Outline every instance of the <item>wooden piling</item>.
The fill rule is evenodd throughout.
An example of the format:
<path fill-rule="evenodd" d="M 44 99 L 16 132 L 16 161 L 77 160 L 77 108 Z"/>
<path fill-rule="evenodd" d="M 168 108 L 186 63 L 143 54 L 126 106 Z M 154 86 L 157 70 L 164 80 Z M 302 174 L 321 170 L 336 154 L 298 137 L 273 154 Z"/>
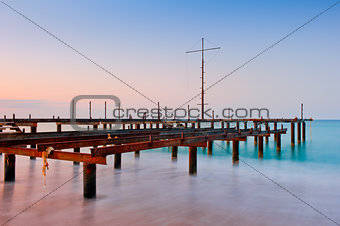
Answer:
<path fill-rule="evenodd" d="M 118 153 L 114 155 L 114 168 L 116 169 L 120 169 L 121 167 L 121 153 Z"/>
<path fill-rule="evenodd" d="M 62 125 L 61 124 L 57 124 L 57 131 L 59 134 L 62 130 Z"/>
<path fill-rule="evenodd" d="M 266 130 L 269 134 L 270 128 L 267 122 L 266 121 L 265 125 Z M 265 139 L 266 143 L 270 142 L 269 141 L 269 136 L 266 136 Z"/>
<path fill-rule="evenodd" d="M 75 148 L 74 149 L 75 154 L 76 153 L 80 153 L 80 149 L 81 148 L 77 147 Z M 79 162 L 74 161 L 73 164 L 75 165 L 79 165 Z"/>
<path fill-rule="evenodd" d="M 236 122 L 236 130 L 239 130 L 239 122 Z"/>
<path fill-rule="evenodd" d="M 306 137 L 306 125 L 304 121 L 302 123 L 302 141 L 305 141 Z"/>
<path fill-rule="evenodd" d="M 274 122 L 274 129 L 276 132 L 277 128 L 277 124 L 278 123 Z M 274 134 L 274 142 L 276 139 L 276 134 Z"/>
<path fill-rule="evenodd" d="M 294 146 L 295 144 L 295 124 L 293 121 L 291 124 L 291 146 Z"/>
<path fill-rule="evenodd" d="M 172 153 L 171 157 L 172 161 L 176 161 L 177 160 L 178 150 L 178 146 L 172 146 Z"/>
<path fill-rule="evenodd" d="M 192 175 L 196 175 L 197 173 L 197 147 L 189 147 L 189 174 Z"/>
<path fill-rule="evenodd" d="M 276 145 L 277 151 L 281 151 L 281 134 L 277 134 L 276 137 Z"/>
<path fill-rule="evenodd" d="M 239 141 L 237 140 L 233 140 L 233 152 L 232 156 L 233 164 L 238 164 L 239 162 Z"/>
<path fill-rule="evenodd" d="M 92 164 L 84 163 L 83 166 L 83 194 L 85 198 L 95 198 L 96 196 L 96 164 Z"/>
<path fill-rule="evenodd" d="M 37 132 L 37 127 L 35 126 L 31 126 L 31 133 L 34 134 Z M 36 148 L 36 144 L 32 144 L 30 147 L 35 149 Z M 31 160 L 35 160 L 37 158 L 35 157 L 30 157 Z"/>
<path fill-rule="evenodd" d="M 257 145 L 258 143 L 258 136 L 254 136 L 254 145 Z"/>
<path fill-rule="evenodd" d="M 105 122 L 103 125 L 103 129 L 106 130 L 107 128 L 107 124 Z"/>
<path fill-rule="evenodd" d="M 5 152 L 4 157 L 4 181 L 7 182 L 15 181 L 15 162 L 16 158 L 15 155 L 11 154 L 6 154 Z"/>
<path fill-rule="evenodd" d="M 93 125 L 93 129 L 96 130 L 98 130 L 98 125 Z"/>
<path fill-rule="evenodd" d="M 297 124 L 297 138 L 299 144 L 301 141 L 301 124 L 299 121 Z"/>
<path fill-rule="evenodd" d="M 208 155 L 212 155 L 212 141 L 208 141 L 207 144 L 207 153 Z"/>
<path fill-rule="evenodd" d="M 258 156 L 259 158 L 263 158 L 263 136 L 259 136 L 258 139 Z"/>
<path fill-rule="evenodd" d="M 247 129 L 247 121 L 245 121 L 244 124 L 244 129 Z"/>

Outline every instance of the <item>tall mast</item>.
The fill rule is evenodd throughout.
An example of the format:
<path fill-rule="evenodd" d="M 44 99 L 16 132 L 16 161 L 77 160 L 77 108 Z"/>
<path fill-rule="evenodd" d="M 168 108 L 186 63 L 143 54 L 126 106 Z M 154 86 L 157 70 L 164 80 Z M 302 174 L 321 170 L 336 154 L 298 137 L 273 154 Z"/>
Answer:
<path fill-rule="evenodd" d="M 204 39 L 202 36 L 202 48 L 199 50 L 188 51 L 185 53 L 189 54 L 187 53 L 201 52 L 202 57 L 201 62 L 201 104 L 198 105 L 201 105 L 201 119 L 204 119 L 204 105 L 206 105 L 206 103 L 204 101 L 204 93 L 205 95 L 204 86 L 204 72 L 205 74 L 204 67 L 204 53 L 205 51 L 214 50 L 220 49 L 222 47 L 218 47 L 212 48 L 204 49 Z"/>
<path fill-rule="evenodd" d="M 201 88 L 201 119 L 204 119 L 204 38 L 202 38 L 202 60 L 201 64 L 202 62 L 201 70 L 202 68 L 201 83 L 202 81 Z"/>

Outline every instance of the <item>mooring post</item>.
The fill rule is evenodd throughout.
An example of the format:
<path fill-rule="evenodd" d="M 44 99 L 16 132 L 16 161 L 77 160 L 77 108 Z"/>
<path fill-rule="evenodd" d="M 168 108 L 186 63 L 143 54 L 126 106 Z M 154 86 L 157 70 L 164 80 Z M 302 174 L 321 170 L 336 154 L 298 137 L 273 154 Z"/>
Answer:
<path fill-rule="evenodd" d="M 95 198 L 96 196 L 96 164 L 83 163 L 83 193 L 85 198 Z"/>
<path fill-rule="evenodd" d="M 212 141 L 208 141 L 207 144 L 207 153 L 208 155 L 212 155 L 212 146 L 213 142 Z"/>
<path fill-rule="evenodd" d="M 76 147 L 75 149 L 74 147 L 74 152 L 76 153 L 80 153 L 80 147 Z M 79 165 L 79 162 L 74 161 L 73 164 L 75 165 Z"/>
<path fill-rule="evenodd" d="M 14 154 L 6 154 L 5 152 L 4 157 L 4 181 L 7 182 L 15 181 L 15 160 L 16 158 Z"/>
<path fill-rule="evenodd" d="M 172 153 L 171 158 L 173 161 L 177 160 L 178 150 L 178 146 L 172 146 Z"/>
<path fill-rule="evenodd" d="M 295 125 L 293 121 L 291 124 L 291 146 L 294 146 L 295 144 Z"/>
<path fill-rule="evenodd" d="M 258 156 L 259 158 L 263 158 L 263 136 L 258 136 Z"/>
<path fill-rule="evenodd" d="M 35 126 L 31 126 L 31 133 L 34 134 L 37 132 L 37 127 Z M 32 144 L 30 147 L 35 149 L 36 148 L 36 144 Z M 31 160 L 35 160 L 37 158 L 35 157 L 30 157 Z"/>
<path fill-rule="evenodd" d="M 197 147 L 189 147 L 189 174 L 192 175 L 196 175 L 197 173 Z"/>
<path fill-rule="evenodd" d="M 301 124 L 299 121 L 297 124 L 297 138 L 299 144 L 301 141 Z"/>
<path fill-rule="evenodd" d="M 237 140 L 233 140 L 233 152 L 232 156 L 233 164 L 238 164 L 239 162 L 239 141 Z"/>
<path fill-rule="evenodd" d="M 134 156 L 136 157 L 134 158 L 139 158 L 140 156 L 140 151 L 135 151 Z"/>
<path fill-rule="evenodd" d="M 121 153 L 118 153 L 114 154 L 114 168 L 119 169 L 121 168 Z"/>
<path fill-rule="evenodd" d="M 304 120 L 302 123 L 302 141 L 305 141 L 306 135 L 306 125 Z"/>
<path fill-rule="evenodd" d="M 279 132 L 276 136 L 276 145 L 277 151 L 281 151 L 281 135 Z"/>

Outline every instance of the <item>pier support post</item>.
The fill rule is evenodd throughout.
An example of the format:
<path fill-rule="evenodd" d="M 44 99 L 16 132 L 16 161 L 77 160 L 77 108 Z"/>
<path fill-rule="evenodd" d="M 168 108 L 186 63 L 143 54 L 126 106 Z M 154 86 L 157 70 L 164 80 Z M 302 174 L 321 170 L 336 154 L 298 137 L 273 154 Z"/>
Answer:
<path fill-rule="evenodd" d="M 195 123 L 191 123 L 191 128 L 195 128 Z"/>
<path fill-rule="evenodd" d="M 306 125 L 304 121 L 302 123 L 302 141 L 305 141 L 306 135 Z"/>
<path fill-rule="evenodd" d="M 134 155 L 136 159 L 137 158 L 140 158 L 140 151 L 135 151 Z"/>
<path fill-rule="evenodd" d="M 226 128 L 229 129 L 230 127 L 230 123 L 228 121 L 226 124 Z"/>
<path fill-rule="evenodd" d="M 189 174 L 192 175 L 196 175 L 197 173 L 197 147 L 189 147 Z"/>
<path fill-rule="evenodd" d="M 225 122 L 221 121 L 221 128 L 224 128 L 224 123 Z"/>
<path fill-rule="evenodd" d="M 268 124 L 268 122 L 265 123 L 265 128 L 268 133 L 269 133 L 270 129 L 270 128 Z M 266 143 L 270 142 L 269 141 L 269 136 L 266 136 L 265 139 Z"/>
<path fill-rule="evenodd" d="M 208 155 L 212 155 L 212 141 L 208 141 L 207 144 L 207 153 Z"/>
<path fill-rule="evenodd" d="M 122 124 L 122 129 L 125 130 L 125 124 Z"/>
<path fill-rule="evenodd" d="M 239 130 L 239 122 L 237 120 L 236 125 L 236 129 Z"/>
<path fill-rule="evenodd" d="M 171 157 L 172 161 L 176 161 L 177 160 L 178 150 L 178 146 L 172 146 L 172 153 Z"/>
<path fill-rule="evenodd" d="M 103 129 L 106 130 L 107 128 L 107 124 L 105 124 L 107 123 L 103 124 Z"/>
<path fill-rule="evenodd" d="M 233 164 L 238 164 L 239 162 L 239 141 L 237 140 L 233 140 L 233 152 L 232 156 Z"/>
<path fill-rule="evenodd" d="M 274 129 L 276 132 L 277 128 L 277 124 L 278 123 L 274 122 Z M 274 142 L 276 139 L 276 134 L 274 134 Z"/>
<path fill-rule="evenodd" d="M 276 145 L 277 151 L 281 151 L 281 134 L 277 134 L 276 137 Z"/>
<path fill-rule="evenodd" d="M 120 169 L 121 167 L 121 153 L 118 153 L 114 155 L 114 168 L 116 169 Z"/>
<path fill-rule="evenodd" d="M 247 129 L 247 121 L 245 121 L 244 124 L 244 129 Z"/>
<path fill-rule="evenodd" d="M 83 163 L 83 194 L 85 198 L 95 198 L 96 196 L 96 164 Z"/>
<path fill-rule="evenodd" d="M 15 155 L 11 154 L 6 154 L 5 152 L 4 157 L 4 181 L 6 182 L 10 182 L 15 181 Z"/>
<path fill-rule="evenodd" d="M 301 124 L 299 121 L 297 124 L 297 138 L 299 144 L 301 141 Z"/>
<path fill-rule="evenodd" d="M 80 153 L 80 147 L 76 147 L 78 148 L 74 148 L 74 152 L 76 153 Z M 73 164 L 75 165 L 79 165 L 79 162 L 74 161 Z"/>
<path fill-rule="evenodd" d="M 295 125 L 293 121 L 291 124 L 291 146 L 294 146 L 295 144 Z"/>
<path fill-rule="evenodd" d="M 254 145 L 257 145 L 258 143 L 258 136 L 254 136 Z"/>
<path fill-rule="evenodd" d="M 62 125 L 61 124 L 57 124 L 57 131 L 59 134 L 62 130 Z"/>
<path fill-rule="evenodd" d="M 93 129 L 96 130 L 98 130 L 98 125 L 93 125 Z"/>
<path fill-rule="evenodd" d="M 34 134 L 37 132 L 37 127 L 35 126 L 31 126 L 31 133 Z M 33 143 L 30 147 L 35 149 L 36 147 L 35 143 L 34 145 Z M 30 157 L 31 160 L 35 160 L 37 158 L 35 157 Z"/>
<path fill-rule="evenodd" d="M 263 136 L 259 136 L 258 139 L 258 156 L 259 158 L 263 158 Z"/>

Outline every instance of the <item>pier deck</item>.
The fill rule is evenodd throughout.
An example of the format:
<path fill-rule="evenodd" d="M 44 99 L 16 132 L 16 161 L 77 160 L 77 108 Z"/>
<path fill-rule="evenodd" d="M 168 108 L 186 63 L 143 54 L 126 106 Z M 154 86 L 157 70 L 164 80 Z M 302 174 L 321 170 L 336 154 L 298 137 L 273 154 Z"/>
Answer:
<path fill-rule="evenodd" d="M 292 146 L 295 142 L 295 124 L 297 124 L 297 134 L 298 142 L 301 142 L 301 126 L 303 140 L 305 140 L 305 122 L 312 119 L 251 119 L 211 120 L 172 120 L 160 121 L 156 119 L 143 120 L 123 119 L 119 120 L 105 119 L 83 119 L 75 121 L 79 125 L 87 125 L 92 127 L 82 131 L 62 131 L 62 125 L 68 125 L 72 123 L 70 119 L 14 119 L 0 119 L 0 153 L 5 153 L 4 176 L 5 181 L 15 181 L 15 155 L 29 156 L 33 159 L 37 158 L 64 160 L 72 161 L 76 164 L 83 163 L 84 171 L 84 197 L 89 198 L 95 197 L 95 178 L 96 164 L 106 164 L 106 156 L 114 154 L 114 168 L 121 168 L 122 153 L 135 152 L 136 158 L 140 155 L 139 151 L 165 147 L 172 147 L 172 160 L 177 159 L 177 146 L 184 146 L 189 148 L 189 175 L 197 175 L 197 147 L 208 147 L 208 154 L 212 154 L 212 142 L 218 140 L 233 141 L 233 163 L 237 165 L 239 158 L 239 141 L 245 141 L 249 136 L 254 136 L 254 141 L 258 146 L 259 158 L 263 158 L 263 136 L 267 141 L 272 134 L 279 152 L 281 148 L 281 134 L 285 134 L 288 130 L 282 125 L 286 123 L 290 124 L 292 133 Z M 41 123 L 57 123 L 57 132 L 37 132 L 37 126 Z M 81 153 L 80 148 L 88 147 L 91 153 Z M 27 126 L 31 128 L 29 134 L 19 128 Z M 119 129 L 112 129 L 113 124 L 118 125 Z M 277 128 L 277 123 L 281 123 L 281 128 Z M 73 149 L 73 152 L 66 150 Z M 239 124 L 243 125 L 241 129 Z"/>

